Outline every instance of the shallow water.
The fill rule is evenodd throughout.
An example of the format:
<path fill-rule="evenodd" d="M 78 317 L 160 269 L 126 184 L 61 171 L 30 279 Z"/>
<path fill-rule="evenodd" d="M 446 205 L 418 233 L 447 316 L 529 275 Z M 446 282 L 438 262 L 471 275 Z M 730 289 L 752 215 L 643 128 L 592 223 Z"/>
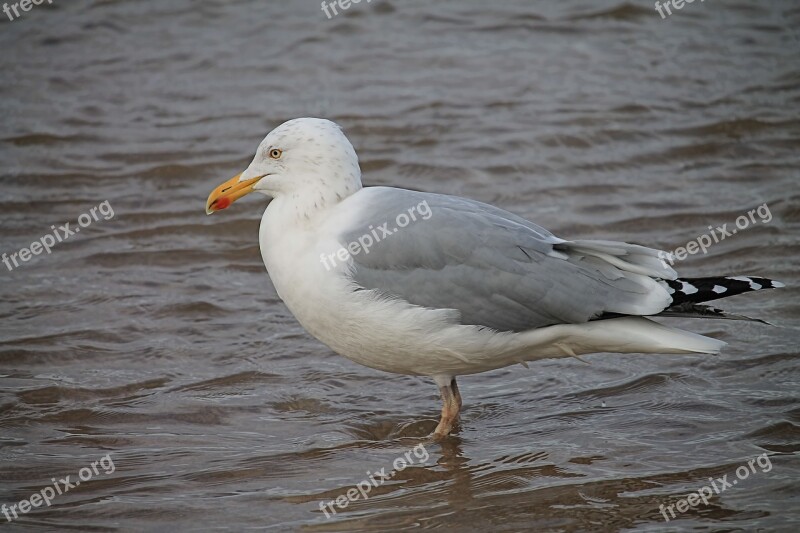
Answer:
<path fill-rule="evenodd" d="M 800 526 L 800 402 L 798 398 L 800 171 L 800 10 L 795 2 L 694 2 L 663 21 L 648 2 L 365 1 L 328 20 L 317 2 L 55 1 L 0 24 L 0 178 L 3 186 L 0 252 L 12 253 L 107 201 L 105 211 L 78 233 L 11 271 L 0 264 L 0 504 L 11 505 L 96 462 L 90 479 L 10 524 L 0 515 L 5 530 L 158 531 L 229 530 L 393 531 L 403 529 L 535 531 L 797 531 Z M 202 211 L 208 191 L 245 167 L 266 131 L 295 116 L 325 116 L 341 123 L 360 155 L 366 185 L 390 185 L 462 195 L 499 205 L 571 238 L 617 239 L 671 250 L 766 203 L 771 215 L 678 265 L 684 275 L 757 274 L 785 281 L 787 289 L 733 297 L 720 307 L 773 322 L 778 327 L 719 321 L 669 322 L 730 343 L 721 356 L 601 355 L 539 362 L 460 379 L 465 405 L 460 432 L 440 445 L 427 440 L 441 408 L 435 386 L 427 379 L 387 375 L 351 364 L 307 335 L 277 298 L 259 256 L 256 232 L 264 201 L 248 198 L 213 218 Z M 659 509 L 683 498 L 766 452 L 770 470 L 756 462 L 746 478 L 666 525 Z M 333 500 L 411 450 L 410 466 L 327 520 L 319 502 Z"/>

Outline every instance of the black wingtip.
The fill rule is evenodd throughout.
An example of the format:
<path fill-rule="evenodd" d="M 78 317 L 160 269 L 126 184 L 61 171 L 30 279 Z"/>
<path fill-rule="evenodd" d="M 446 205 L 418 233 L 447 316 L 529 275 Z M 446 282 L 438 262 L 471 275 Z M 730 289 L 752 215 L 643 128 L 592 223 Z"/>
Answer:
<path fill-rule="evenodd" d="M 672 306 L 686 303 L 702 303 L 747 292 L 786 287 L 783 283 L 765 278 L 749 276 L 725 276 L 721 277 L 691 278 L 672 280 L 664 280 L 673 299 Z"/>

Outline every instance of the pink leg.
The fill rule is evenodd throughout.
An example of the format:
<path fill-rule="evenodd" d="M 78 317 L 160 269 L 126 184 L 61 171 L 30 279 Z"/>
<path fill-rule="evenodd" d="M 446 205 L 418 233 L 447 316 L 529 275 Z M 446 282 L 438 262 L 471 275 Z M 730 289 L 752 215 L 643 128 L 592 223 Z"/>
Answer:
<path fill-rule="evenodd" d="M 446 385 L 439 387 L 443 402 L 442 412 L 440 421 L 435 430 L 434 437 L 439 438 L 446 437 L 452 430 L 455 423 L 459 417 L 460 408 L 462 404 L 461 398 L 455 378 L 451 378 L 453 379 Z"/>

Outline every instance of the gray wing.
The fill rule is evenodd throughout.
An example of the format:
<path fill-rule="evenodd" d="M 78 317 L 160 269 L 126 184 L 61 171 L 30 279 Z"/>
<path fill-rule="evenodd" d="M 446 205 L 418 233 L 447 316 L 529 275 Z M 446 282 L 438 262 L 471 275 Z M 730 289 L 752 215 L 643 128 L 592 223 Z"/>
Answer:
<path fill-rule="evenodd" d="M 486 326 L 501 331 L 519 331 L 562 323 L 583 323 L 606 312 L 629 314 L 655 314 L 664 309 L 671 300 L 653 278 L 675 279 L 675 272 L 657 259 L 658 251 L 631 244 L 599 241 L 564 241 L 538 225 L 491 205 L 457 197 L 391 188 L 374 187 L 362 190 L 358 217 L 339 237 L 343 247 L 369 235 L 376 242 L 352 255 L 353 269 L 347 273 L 358 286 L 429 308 L 458 310 L 462 324 Z M 415 220 L 408 220 L 397 215 L 415 213 Z"/>

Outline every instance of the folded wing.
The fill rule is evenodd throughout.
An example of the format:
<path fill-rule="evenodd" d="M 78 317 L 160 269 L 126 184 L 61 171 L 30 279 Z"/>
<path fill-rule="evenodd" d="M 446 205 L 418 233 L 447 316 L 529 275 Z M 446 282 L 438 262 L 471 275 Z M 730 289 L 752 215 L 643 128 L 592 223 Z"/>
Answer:
<path fill-rule="evenodd" d="M 415 305 L 438 309 L 453 309 L 459 311 L 461 323 L 488 327 L 501 331 L 521 331 L 557 324 L 583 323 L 606 313 L 653 316 L 669 306 L 672 299 L 658 279 L 676 279 L 676 273 L 659 259 L 657 250 L 625 243 L 605 241 L 565 241 L 539 226 L 513 214 L 487 204 L 456 197 L 390 188 L 375 187 L 367 189 L 355 211 L 357 215 L 340 237 L 341 245 L 356 241 L 372 227 L 378 227 L 386 222 L 392 233 L 370 247 L 369 252 L 353 255 L 353 264 L 347 274 L 359 288 L 374 290 L 387 297 L 401 299 Z M 415 206 L 426 206 L 417 210 L 416 220 L 401 228 L 395 225 L 396 216 Z M 427 219 L 420 217 L 419 212 L 429 215 Z"/>

